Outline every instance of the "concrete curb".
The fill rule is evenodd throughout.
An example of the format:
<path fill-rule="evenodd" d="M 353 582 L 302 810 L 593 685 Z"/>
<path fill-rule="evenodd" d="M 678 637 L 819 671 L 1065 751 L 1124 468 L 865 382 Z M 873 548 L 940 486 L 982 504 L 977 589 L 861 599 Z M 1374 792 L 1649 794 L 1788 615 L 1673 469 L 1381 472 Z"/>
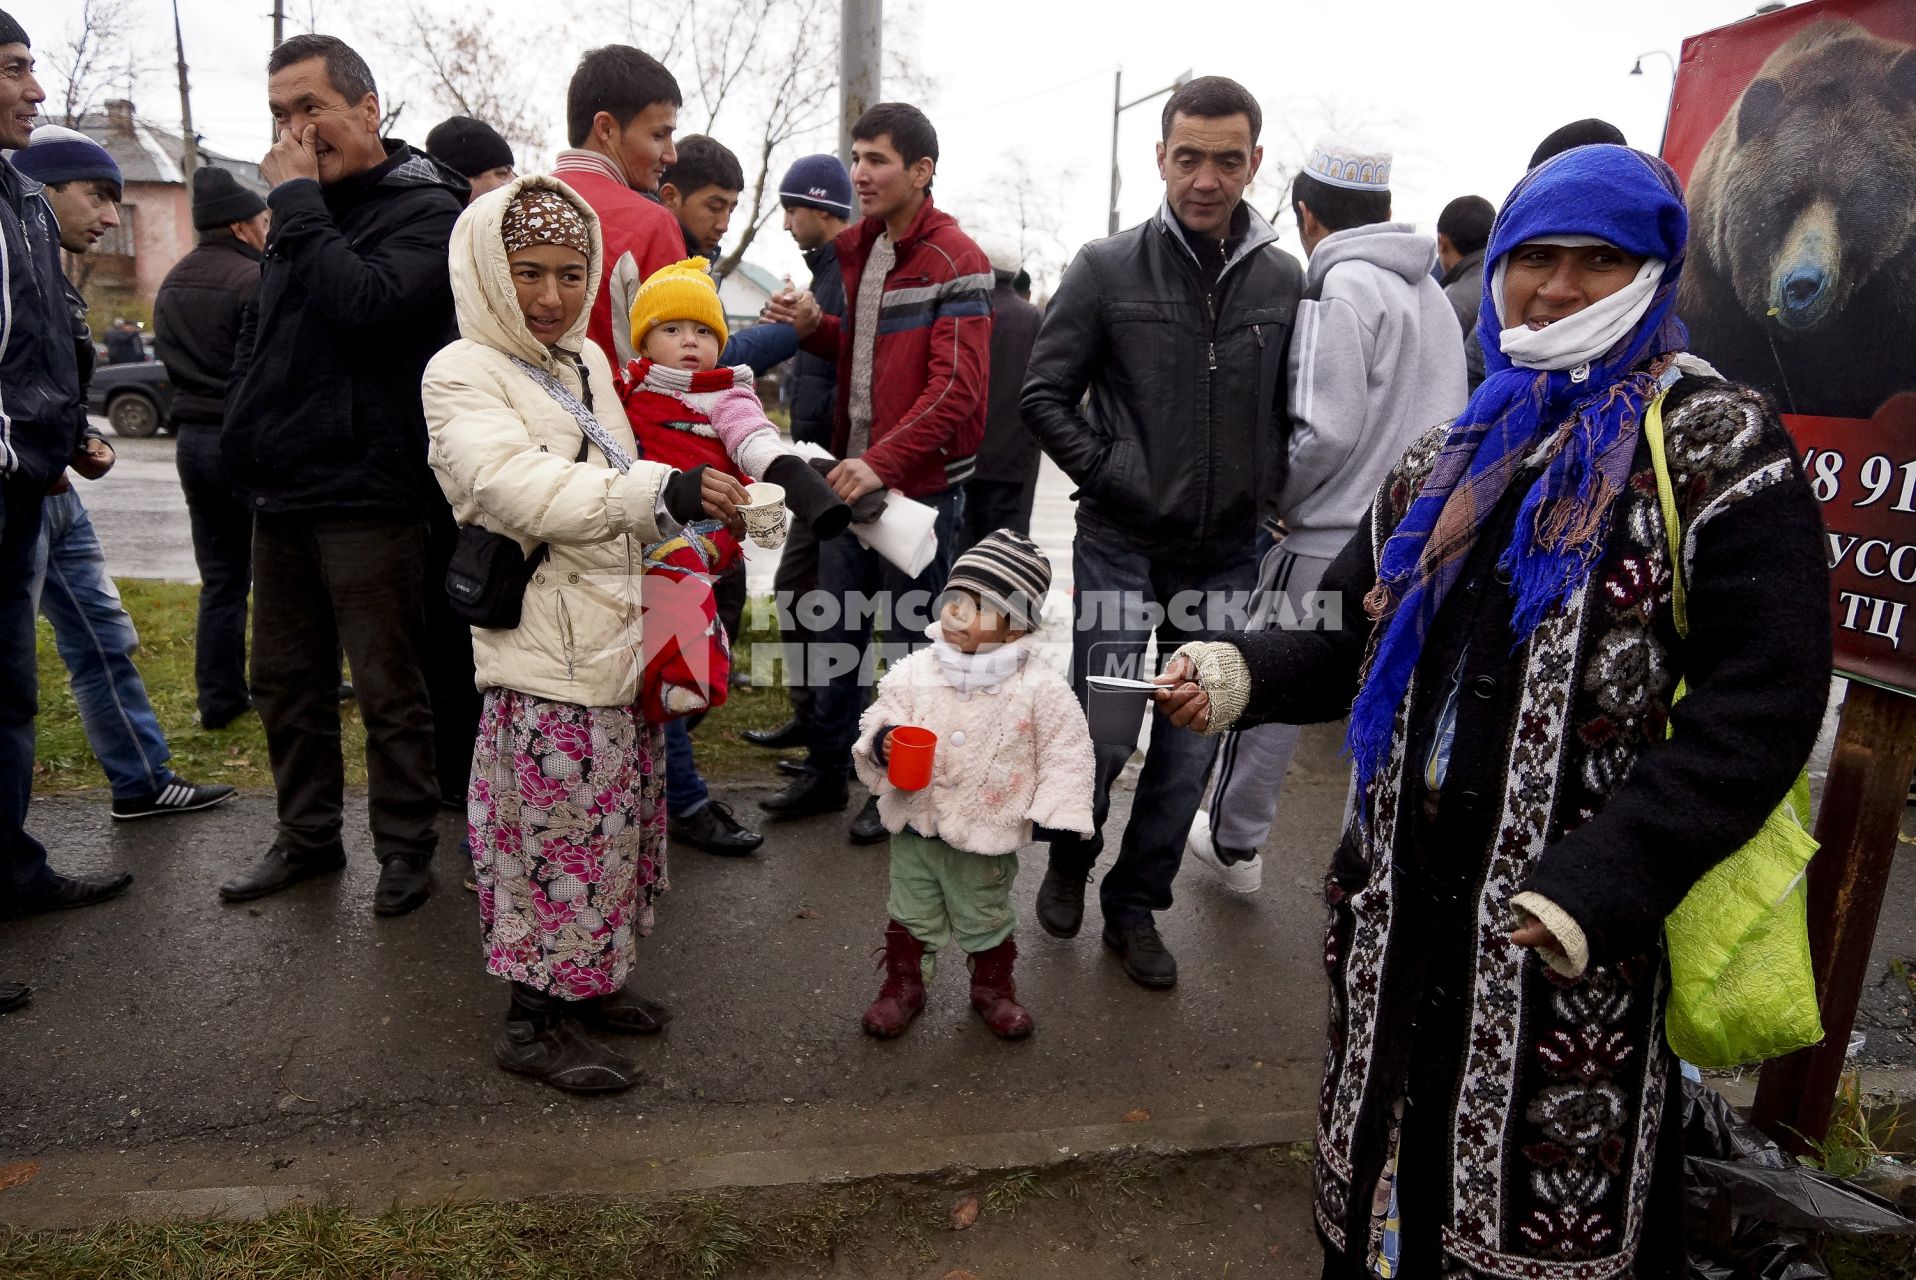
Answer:
<path fill-rule="evenodd" d="M 1128 1154 L 1195 1155 L 1304 1142 L 1312 1138 L 1314 1122 L 1308 1111 L 1284 1111 L 1228 1117 L 1202 1117 L 896 1140 L 878 1144 L 729 1151 L 654 1161 L 636 1160 L 559 1178 L 548 1168 L 536 1173 L 488 1173 L 462 1177 L 319 1178 L 279 1184 L 207 1185 L 106 1193 L 64 1193 L 28 1184 L 0 1194 L 0 1222 L 22 1230 L 77 1228 L 115 1219 L 157 1220 L 211 1216 L 256 1219 L 288 1206 L 347 1205 L 361 1213 L 461 1201 L 513 1201 L 535 1197 L 577 1195 L 611 1198 L 807 1184 L 831 1186 L 879 1179 L 946 1180 L 1021 1169 L 1060 1169 Z"/>

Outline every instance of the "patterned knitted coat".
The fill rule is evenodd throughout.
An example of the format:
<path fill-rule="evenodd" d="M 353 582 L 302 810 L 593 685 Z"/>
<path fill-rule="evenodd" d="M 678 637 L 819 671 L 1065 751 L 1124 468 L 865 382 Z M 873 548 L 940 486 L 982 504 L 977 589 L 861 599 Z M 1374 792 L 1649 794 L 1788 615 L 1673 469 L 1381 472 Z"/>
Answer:
<path fill-rule="evenodd" d="M 1639 440 L 1631 483 L 1614 511 L 1605 549 L 1583 588 L 1517 647 L 1496 563 L 1539 459 L 1510 488 L 1433 623 L 1362 825 L 1347 831 L 1327 877 L 1330 1032 L 1317 1144 L 1316 1217 L 1336 1276 L 1368 1276 L 1378 1179 L 1395 1152 L 1404 1274 L 1580 1280 L 1683 1275 L 1675 1062 L 1661 1031 L 1668 976 L 1661 921 L 1705 871 L 1748 839 L 1785 792 L 1815 740 L 1827 691 L 1831 631 L 1820 517 L 1784 430 L 1758 393 L 1687 375 L 1665 400 L 1667 451 L 1677 493 L 1691 634 L 1680 641 L 1672 624 L 1670 559 L 1647 445 Z M 1415 497 L 1445 436 L 1441 426 L 1417 440 L 1378 492 L 1370 519 L 1323 580 L 1355 625 L 1341 631 L 1263 633 L 1234 638 L 1251 676 L 1243 724 L 1335 720 L 1349 709 L 1370 631 L 1360 601 L 1375 580 L 1375 554 Z M 1509 941 L 1512 896 L 1527 890 L 1551 900 L 1585 933 L 1590 963 L 1568 978 Z M 1426 785 L 1440 709 L 1456 706 L 1456 735 L 1438 787 Z M 1690 691 L 1671 707 L 1679 678 Z"/>

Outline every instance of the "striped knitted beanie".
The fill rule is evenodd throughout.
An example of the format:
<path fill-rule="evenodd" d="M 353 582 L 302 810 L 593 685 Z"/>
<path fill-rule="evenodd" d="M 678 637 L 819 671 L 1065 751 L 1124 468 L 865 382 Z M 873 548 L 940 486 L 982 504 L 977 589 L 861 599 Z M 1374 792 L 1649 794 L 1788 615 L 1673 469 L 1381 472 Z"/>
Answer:
<path fill-rule="evenodd" d="M 1041 623 L 1043 602 L 1050 589 L 1051 565 L 1033 541 L 1009 529 L 1001 528 L 989 534 L 956 559 L 945 589 L 974 591 L 984 603 L 1007 615 L 1015 627 L 1026 632 L 1035 631 Z"/>

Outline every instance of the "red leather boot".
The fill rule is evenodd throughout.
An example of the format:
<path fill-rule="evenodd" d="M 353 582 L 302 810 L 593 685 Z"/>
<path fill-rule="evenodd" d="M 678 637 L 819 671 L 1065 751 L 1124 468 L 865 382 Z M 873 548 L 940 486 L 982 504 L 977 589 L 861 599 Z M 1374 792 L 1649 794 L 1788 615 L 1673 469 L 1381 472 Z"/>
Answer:
<path fill-rule="evenodd" d="M 1030 1014 L 1018 1003 L 1012 974 L 1017 954 L 1015 939 L 1008 938 L 995 948 L 969 956 L 972 969 L 970 994 L 972 1006 L 993 1033 L 1007 1040 L 1023 1039 L 1033 1031 L 1034 1024 Z"/>
<path fill-rule="evenodd" d="M 863 1027 L 867 1033 L 882 1038 L 894 1038 L 902 1034 L 924 1006 L 925 995 L 922 968 L 925 945 L 897 921 L 891 921 L 886 930 L 883 964 L 886 976 L 878 996 L 863 1015 Z"/>

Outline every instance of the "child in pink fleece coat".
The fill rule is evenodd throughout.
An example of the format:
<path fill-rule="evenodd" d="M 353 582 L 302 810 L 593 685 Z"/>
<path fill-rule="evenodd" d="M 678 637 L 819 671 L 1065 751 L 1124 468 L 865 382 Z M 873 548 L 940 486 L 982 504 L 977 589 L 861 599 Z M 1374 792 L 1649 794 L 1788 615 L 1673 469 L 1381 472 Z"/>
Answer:
<path fill-rule="evenodd" d="M 1011 898 L 1019 848 L 1032 841 L 1034 827 L 1091 834 L 1094 755 L 1083 710 L 1067 681 L 1032 655 L 1032 636 L 1050 580 L 1050 566 L 1033 542 L 1000 528 L 957 559 L 943 593 L 939 621 L 926 630 L 933 643 L 891 666 L 864 715 L 853 755 L 856 772 L 877 797 L 880 818 L 892 835 L 884 985 L 862 1020 L 867 1033 L 886 1038 L 901 1035 L 922 1007 L 938 949 L 955 937 L 971 964 L 971 1004 L 996 1035 L 1021 1039 L 1034 1029 L 1030 1015 L 1017 1001 L 1013 978 L 1016 914 Z M 887 772 L 894 729 L 917 726 L 938 735 L 930 784 L 909 792 L 891 785 Z"/>

